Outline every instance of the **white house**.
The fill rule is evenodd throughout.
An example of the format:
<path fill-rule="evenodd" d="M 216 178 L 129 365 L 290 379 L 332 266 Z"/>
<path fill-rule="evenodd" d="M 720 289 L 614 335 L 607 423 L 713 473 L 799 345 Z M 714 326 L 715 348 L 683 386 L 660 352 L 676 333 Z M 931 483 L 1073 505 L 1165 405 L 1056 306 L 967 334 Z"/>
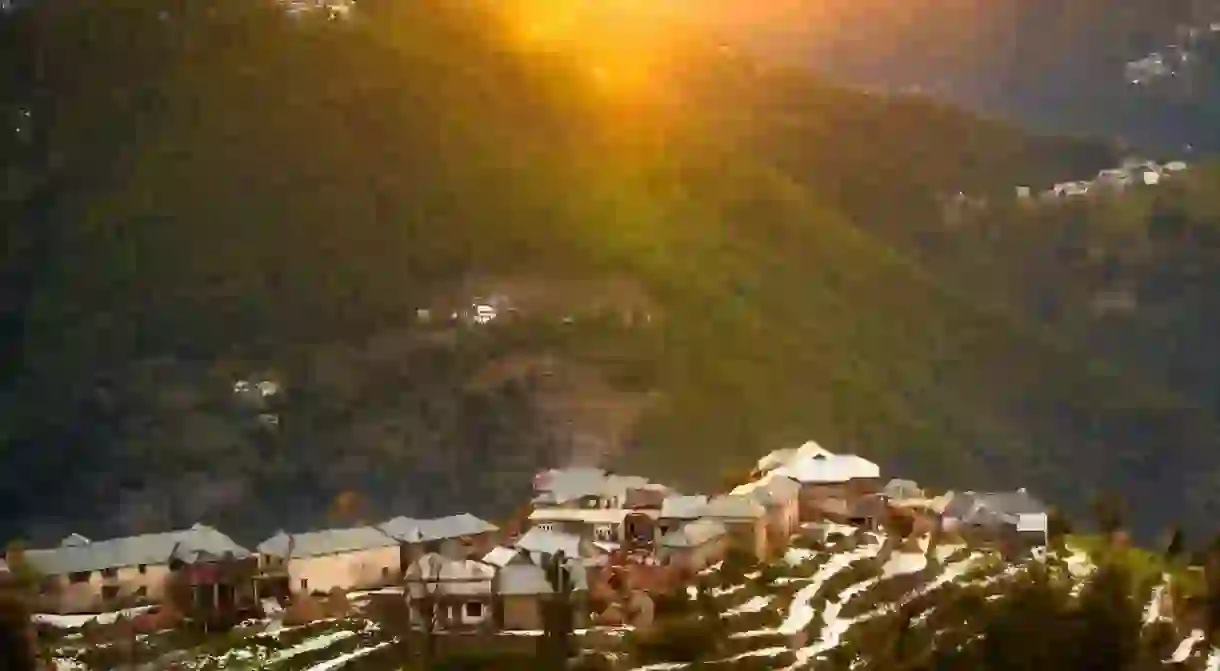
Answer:
<path fill-rule="evenodd" d="M 39 609 L 59 613 L 94 613 L 110 610 L 123 600 L 158 602 L 164 598 L 166 584 L 172 572 L 182 565 L 228 558 L 245 558 L 251 554 L 224 534 L 206 525 L 196 524 L 191 529 L 97 541 L 73 534 L 64 539 L 58 548 L 28 550 L 21 553 L 21 561 L 44 577 L 40 590 Z"/>
<path fill-rule="evenodd" d="M 286 572 L 291 590 L 304 593 L 326 593 L 335 588 L 346 590 L 372 589 L 397 582 L 401 574 L 400 542 L 375 527 L 364 526 L 291 534 L 282 531 L 257 546 L 262 573 Z"/>
<path fill-rule="evenodd" d="M 429 612 L 423 606 L 430 601 L 434 607 L 431 613 L 434 625 L 440 629 L 467 628 L 491 624 L 493 607 L 493 582 L 496 569 L 485 563 L 469 559 L 451 559 L 436 553 L 427 553 L 407 566 L 404 576 L 408 586 L 407 593 L 413 619 L 418 622 L 425 621 Z"/>

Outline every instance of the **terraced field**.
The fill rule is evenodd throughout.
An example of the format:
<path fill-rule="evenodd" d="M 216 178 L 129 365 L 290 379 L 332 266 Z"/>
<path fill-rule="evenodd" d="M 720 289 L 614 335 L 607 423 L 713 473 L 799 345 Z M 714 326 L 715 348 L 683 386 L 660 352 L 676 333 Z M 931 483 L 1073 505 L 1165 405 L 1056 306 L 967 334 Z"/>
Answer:
<path fill-rule="evenodd" d="M 1000 604 L 1036 560 L 1010 565 L 994 553 L 953 545 L 896 549 L 881 535 L 858 534 L 819 550 L 791 548 L 781 560 L 738 573 L 734 579 L 720 564 L 701 573 L 698 586 L 687 587 L 686 599 L 719 614 L 718 640 L 696 659 L 667 659 L 643 652 L 637 641 L 649 632 L 602 628 L 577 632 L 586 660 L 598 657 L 596 667 L 640 671 L 717 668 L 742 670 L 827 671 L 877 663 L 888 648 L 896 617 L 905 618 L 908 637 L 941 646 L 963 646 L 982 636 L 983 612 Z M 69 632 L 56 642 L 54 653 L 59 669 L 107 669 L 134 662 L 137 669 L 176 668 L 193 671 L 269 669 L 280 671 L 378 671 L 404 668 L 408 657 L 394 636 L 362 609 L 368 604 L 358 596 L 352 600 L 356 615 L 294 627 L 277 627 L 277 623 L 253 622 L 232 632 L 188 644 L 181 633 L 169 632 L 137 637 L 129 642 L 87 643 L 80 632 Z M 1202 635 L 1170 623 L 1158 608 L 1166 587 L 1153 576 L 1132 596 L 1145 604 L 1143 627 L 1157 629 L 1166 668 L 1212 669 L 1216 660 L 1203 649 Z M 1050 580 L 1072 581 L 1071 594 L 1077 599 L 1096 571 L 1084 550 L 1072 549 L 1047 558 Z M 442 636 L 442 649 L 502 648 L 527 663 L 540 632 L 519 632 L 490 637 L 504 646 Z M 494 665 L 462 668 L 502 668 Z"/>

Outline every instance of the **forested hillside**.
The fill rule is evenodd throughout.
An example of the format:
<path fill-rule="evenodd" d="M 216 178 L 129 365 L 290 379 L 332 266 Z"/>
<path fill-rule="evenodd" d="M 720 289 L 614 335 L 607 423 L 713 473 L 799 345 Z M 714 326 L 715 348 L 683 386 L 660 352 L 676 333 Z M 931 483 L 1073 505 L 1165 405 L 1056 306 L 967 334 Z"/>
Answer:
<path fill-rule="evenodd" d="M 475 3 L 363 3 L 351 22 L 286 18 L 273 8 L 231 0 L 202 7 L 187 3 L 45 3 L 3 19 L 4 113 L 30 112 L 30 129 L 13 143 L 4 204 L 8 383 L 4 390 L 0 498 L 11 531 L 36 537 L 161 527 L 207 519 L 244 538 L 323 523 L 335 495 L 357 490 L 361 505 L 330 512 L 343 519 L 467 510 L 490 518 L 508 512 L 538 466 L 589 455 L 693 488 L 711 486 L 779 444 L 812 436 L 836 449 L 859 451 L 929 483 L 1031 487 L 1069 508 L 1082 508 L 1093 487 L 1128 490 L 1139 530 L 1152 531 L 1169 515 L 1202 526 L 1212 488 L 1181 489 L 1182 473 L 1210 475 L 1220 468 L 1213 415 L 1149 380 L 1130 377 L 930 274 L 896 244 L 932 221 L 937 194 L 964 189 L 1001 192 L 1020 182 L 1102 167 L 1115 158 L 1105 145 L 1037 138 L 919 100 L 884 100 L 832 88 L 803 71 L 769 69 L 697 38 L 673 39 L 645 75 L 589 64 L 591 56 L 530 47 L 506 18 Z M 515 319 L 466 326 L 421 322 L 419 310 L 457 300 L 476 277 L 482 287 L 544 295 Z M 252 401 L 234 391 L 240 381 L 275 380 L 278 392 Z"/>

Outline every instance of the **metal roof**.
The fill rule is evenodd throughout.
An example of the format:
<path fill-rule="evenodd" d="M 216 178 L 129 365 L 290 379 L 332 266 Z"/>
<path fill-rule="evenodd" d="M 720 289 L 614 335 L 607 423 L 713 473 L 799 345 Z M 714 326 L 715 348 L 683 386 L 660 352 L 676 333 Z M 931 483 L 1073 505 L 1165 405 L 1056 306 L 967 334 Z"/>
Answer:
<path fill-rule="evenodd" d="M 876 464 L 856 455 L 838 455 L 817 453 L 810 456 L 795 459 L 775 472 L 803 483 L 840 483 L 859 478 L 876 478 L 880 476 L 880 469 Z"/>
<path fill-rule="evenodd" d="M 546 530 L 535 526 L 518 539 L 514 545 L 518 548 L 532 552 L 552 554 L 562 550 L 567 557 L 581 557 L 589 555 L 588 546 L 582 542 L 582 538 L 573 534 Z"/>
<path fill-rule="evenodd" d="M 68 538 L 73 543 L 52 549 L 32 549 L 23 553 L 24 560 L 41 573 L 55 575 L 133 566 L 166 564 L 175 559 L 188 563 L 216 560 L 231 555 L 235 558 L 245 558 L 251 553 L 224 534 L 203 524 L 197 524 L 189 529 L 153 534 L 149 534 L 91 542 L 76 534 Z"/>
<path fill-rule="evenodd" d="M 916 482 L 911 480 L 899 479 L 891 479 L 885 486 L 882 491 L 882 495 L 891 499 L 915 499 L 923 497 L 923 493 Z"/>
<path fill-rule="evenodd" d="M 730 494 L 718 496 L 710 500 L 702 512 L 702 516 L 723 519 L 760 518 L 766 515 L 766 511 L 762 504 L 750 497 Z"/>
<path fill-rule="evenodd" d="M 682 496 L 669 496 L 663 500 L 660 514 L 661 518 L 684 519 L 697 519 L 702 513 L 708 502 L 708 497 L 704 495 L 694 495 Z"/>
<path fill-rule="evenodd" d="M 481 561 L 487 564 L 497 567 L 502 568 L 507 565 L 520 555 L 520 550 L 503 546 L 499 546 L 494 548 L 482 557 Z"/>
<path fill-rule="evenodd" d="M 470 536 L 498 531 L 498 527 L 467 513 L 432 519 L 417 519 L 399 516 L 377 526 L 379 530 L 402 542 L 413 543 L 440 540 Z"/>
<path fill-rule="evenodd" d="M 497 572 L 497 593 L 504 595 L 535 595 L 550 594 L 554 592 L 542 568 L 532 563 L 516 563 L 504 567 Z M 584 591 L 588 589 L 588 578 L 586 569 L 578 562 L 565 562 L 573 583 L 573 591 Z"/>
<path fill-rule="evenodd" d="M 428 592 L 443 595 L 470 595 L 489 594 L 492 589 L 492 582 L 496 572 L 494 568 L 478 561 L 466 559 L 460 560 L 450 559 L 434 553 L 429 553 L 412 562 L 405 571 L 405 578 L 437 580 L 430 585 L 418 582 L 409 582 L 409 593 L 416 598 L 422 597 Z"/>
<path fill-rule="evenodd" d="M 282 531 L 258 545 L 257 550 L 262 554 L 288 558 L 301 558 L 334 554 L 394 546 L 399 542 L 375 527 L 368 526 L 333 529 L 294 534 L 289 534 Z"/>
<path fill-rule="evenodd" d="M 678 529 L 662 537 L 659 542 L 662 547 L 680 548 L 697 547 L 725 535 L 729 532 L 724 524 L 711 519 L 702 519 L 687 523 Z"/>

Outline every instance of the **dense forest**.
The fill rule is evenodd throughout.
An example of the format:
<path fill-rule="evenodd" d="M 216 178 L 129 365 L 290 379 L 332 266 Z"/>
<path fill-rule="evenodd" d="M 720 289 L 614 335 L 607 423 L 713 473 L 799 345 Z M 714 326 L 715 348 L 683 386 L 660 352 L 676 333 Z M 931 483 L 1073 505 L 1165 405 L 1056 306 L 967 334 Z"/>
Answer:
<path fill-rule="evenodd" d="M 1118 160 L 1116 148 L 1083 140 L 1036 137 L 917 98 L 885 99 L 832 87 L 802 70 L 768 66 L 694 34 L 673 37 L 643 82 L 589 68 L 588 57 L 529 47 L 501 12 L 475 3 L 362 2 L 349 22 L 295 16 L 248 1 L 91 4 L 74 0 L 36 5 L 0 18 L 0 108 L 22 131 L 4 135 L 4 398 L 0 405 L 0 505 L 6 512 L 1 532 L 43 541 L 73 531 L 96 535 L 211 521 L 249 542 L 281 528 L 463 509 L 494 519 L 516 508 L 537 467 L 593 457 L 686 488 L 712 488 L 769 449 L 813 437 L 835 450 L 856 450 L 903 474 L 940 486 L 1029 487 L 1070 510 L 1083 508 L 1096 488 L 1128 491 L 1136 529 L 1150 534 L 1170 516 L 1205 527 L 1220 461 L 1214 412 L 1156 377 L 1125 371 L 1083 344 L 923 265 L 915 243 L 938 225 L 944 193 L 1010 194 L 1013 186 L 1089 174 Z M 423 320 L 421 310 L 443 314 L 491 291 L 522 299 L 518 318 L 471 325 Z M 274 383 L 275 394 L 237 392 L 260 381 Z"/>

